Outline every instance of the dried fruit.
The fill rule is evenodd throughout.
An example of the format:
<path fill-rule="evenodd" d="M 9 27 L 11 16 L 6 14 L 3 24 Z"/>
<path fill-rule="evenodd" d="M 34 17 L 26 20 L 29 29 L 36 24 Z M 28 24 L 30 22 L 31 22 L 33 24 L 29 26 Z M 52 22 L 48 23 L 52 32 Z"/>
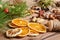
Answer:
<path fill-rule="evenodd" d="M 21 37 L 27 36 L 30 32 L 30 29 L 27 27 L 21 27 L 22 31 L 18 36 Z"/>
<path fill-rule="evenodd" d="M 46 31 L 46 29 L 44 25 L 37 23 L 30 23 L 29 22 L 28 27 L 38 32 L 40 32 L 45 33 Z"/>
<path fill-rule="evenodd" d="M 16 28 L 14 29 L 10 29 L 6 31 L 6 36 L 9 37 L 15 37 L 22 32 L 22 29 L 20 28 Z"/>
<path fill-rule="evenodd" d="M 36 36 L 40 34 L 36 31 L 31 29 L 30 30 L 29 36 Z"/>
<path fill-rule="evenodd" d="M 8 23 L 9 26 L 13 28 L 17 28 L 19 26 L 17 26 L 12 23 Z"/>
<path fill-rule="evenodd" d="M 13 18 L 12 23 L 15 24 L 17 26 L 27 26 L 28 22 L 25 20 L 18 18 L 14 19 Z"/>

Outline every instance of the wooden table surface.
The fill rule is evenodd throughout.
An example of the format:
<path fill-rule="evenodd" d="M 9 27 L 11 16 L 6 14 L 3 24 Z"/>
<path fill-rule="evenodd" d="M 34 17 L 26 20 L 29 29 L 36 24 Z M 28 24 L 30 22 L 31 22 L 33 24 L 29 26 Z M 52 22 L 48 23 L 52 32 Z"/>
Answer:
<path fill-rule="evenodd" d="M 58 32 L 46 32 L 48 33 L 41 34 L 35 37 L 31 37 L 27 36 L 23 38 L 7 38 L 2 34 L 0 32 L 0 40 L 60 40 L 60 33 Z"/>

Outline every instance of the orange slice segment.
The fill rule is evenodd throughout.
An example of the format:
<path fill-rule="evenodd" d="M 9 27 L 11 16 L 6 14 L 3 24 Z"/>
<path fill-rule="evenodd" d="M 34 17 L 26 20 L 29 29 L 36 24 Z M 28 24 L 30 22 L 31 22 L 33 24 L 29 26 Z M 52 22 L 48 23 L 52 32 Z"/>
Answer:
<path fill-rule="evenodd" d="M 29 36 L 36 36 L 40 34 L 36 31 L 31 29 L 30 30 Z"/>
<path fill-rule="evenodd" d="M 17 36 L 22 37 L 26 36 L 30 33 L 30 29 L 27 27 L 21 27 L 22 31 L 22 33 L 21 33 Z"/>
<path fill-rule="evenodd" d="M 15 37 L 22 32 L 22 29 L 20 28 L 16 28 L 14 29 L 10 29 L 7 31 L 6 32 L 6 36 L 9 37 Z"/>
<path fill-rule="evenodd" d="M 15 19 L 14 20 L 13 18 L 12 23 L 18 26 L 27 26 L 28 22 L 25 20 L 18 18 Z"/>
<path fill-rule="evenodd" d="M 44 32 L 42 33 L 46 32 L 46 29 L 44 25 L 37 23 L 29 23 L 28 26 L 29 27 L 34 30 L 38 32 Z"/>
<path fill-rule="evenodd" d="M 8 22 L 9 27 L 14 28 L 16 28 L 19 27 L 10 22 L 9 24 Z"/>

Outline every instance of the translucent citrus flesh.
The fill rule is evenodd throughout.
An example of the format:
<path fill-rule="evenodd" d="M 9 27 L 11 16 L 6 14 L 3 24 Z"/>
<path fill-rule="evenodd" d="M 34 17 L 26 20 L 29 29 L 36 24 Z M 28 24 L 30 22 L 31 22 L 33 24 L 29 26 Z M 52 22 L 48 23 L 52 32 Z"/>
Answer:
<path fill-rule="evenodd" d="M 27 27 L 31 27 L 30 28 L 35 30 L 39 32 L 47 31 L 46 30 L 46 28 L 40 24 L 38 23 L 29 23 L 29 26 Z"/>
<path fill-rule="evenodd" d="M 13 19 L 11 23 L 13 23 L 14 25 L 10 24 L 15 27 L 15 26 L 20 27 L 20 29 L 18 29 L 18 31 L 16 30 L 15 31 L 8 31 L 8 34 L 14 35 L 11 37 L 16 36 L 16 35 L 20 37 L 23 37 L 26 36 L 30 34 L 34 35 L 35 33 L 36 35 L 39 34 L 39 32 L 46 32 L 46 29 L 44 25 L 38 23 L 32 23 L 33 22 L 29 23 L 26 20 L 21 20 L 20 18 L 17 18 L 17 19 Z M 27 25 L 28 27 L 26 27 Z M 20 31 L 21 29 L 22 31 Z M 18 34 L 18 35 L 17 35 Z"/>
<path fill-rule="evenodd" d="M 18 26 L 26 26 L 27 25 L 27 21 L 26 20 L 18 19 L 14 19 L 13 18 L 12 23 Z"/>
<path fill-rule="evenodd" d="M 14 25 L 13 23 L 9 23 L 8 25 L 13 28 L 17 28 L 19 26 Z"/>
<path fill-rule="evenodd" d="M 22 31 L 23 32 L 18 35 L 19 36 L 24 36 L 28 35 L 30 31 L 28 27 L 21 27 Z"/>
<path fill-rule="evenodd" d="M 39 34 L 37 31 L 30 29 L 30 33 L 33 34 Z"/>
<path fill-rule="evenodd" d="M 27 22 L 26 21 L 20 20 L 20 25 L 27 25 Z"/>

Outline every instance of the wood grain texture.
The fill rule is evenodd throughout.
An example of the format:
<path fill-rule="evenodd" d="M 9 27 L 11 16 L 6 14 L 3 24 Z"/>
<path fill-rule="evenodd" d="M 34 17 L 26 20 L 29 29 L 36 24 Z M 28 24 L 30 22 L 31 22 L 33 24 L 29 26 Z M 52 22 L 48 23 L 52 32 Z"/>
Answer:
<path fill-rule="evenodd" d="M 23 38 L 7 38 L 2 34 L 0 32 L 0 40 L 60 40 L 60 33 L 56 32 L 46 32 L 48 33 L 41 34 L 35 37 L 31 37 L 27 36 Z"/>

